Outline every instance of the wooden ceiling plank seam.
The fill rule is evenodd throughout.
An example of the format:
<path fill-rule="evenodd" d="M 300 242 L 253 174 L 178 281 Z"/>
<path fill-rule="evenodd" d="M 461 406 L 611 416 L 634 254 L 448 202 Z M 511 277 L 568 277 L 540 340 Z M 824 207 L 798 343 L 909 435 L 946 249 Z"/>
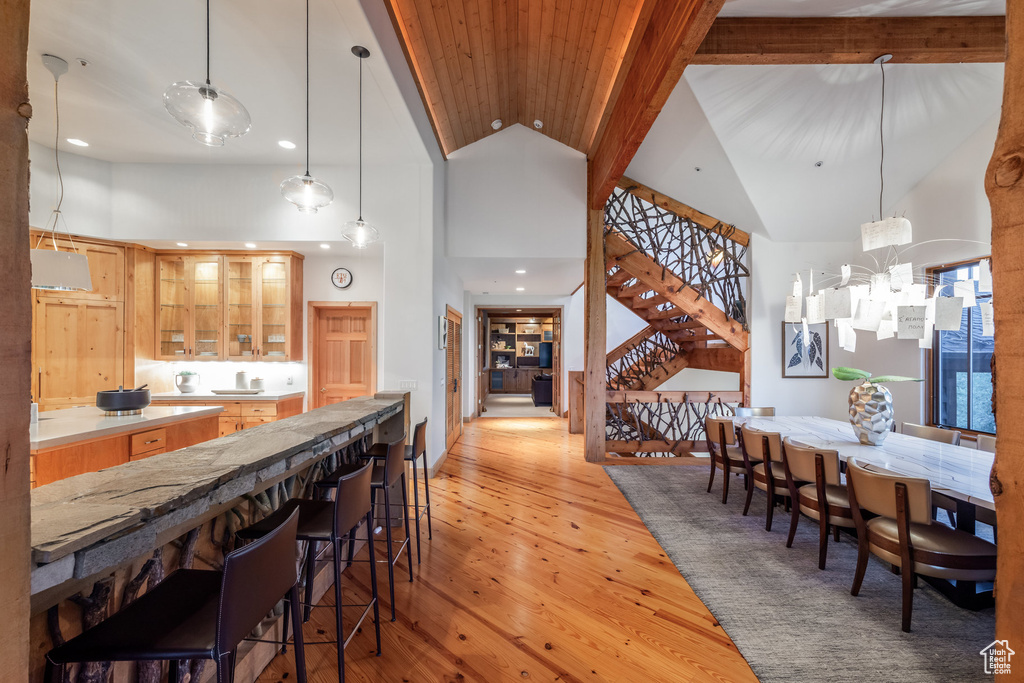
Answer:
<path fill-rule="evenodd" d="M 408 65 L 414 76 L 414 80 L 422 102 L 427 112 L 433 133 L 443 156 L 446 160 L 453 149 L 454 140 L 446 117 L 442 115 L 444 105 L 440 100 L 439 89 L 432 68 L 424 67 L 418 62 L 412 49 L 409 28 L 405 22 L 404 16 L 397 5 L 397 0 L 386 0 L 385 5 L 397 35 Z"/>
<path fill-rule="evenodd" d="M 456 24 L 452 16 L 453 6 L 461 6 L 461 0 L 431 0 L 439 36 L 443 47 L 450 78 L 453 85 L 457 107 L 458 116 L 467 135 L 467 145 L 483 137 L 483 133 L 476 124 L 477 111 L 471 64 L 468 69 L 463 67 L 464 55 L 460 45 L 460 38 L 455 29 Z"/>
<path fill-rule="evenodd" d="M 528 78 L 529 34 L 530 0 L 518 0 L 516 22 L 516 48 L 515 52 L 517 75 L 517 88 L 515 100 L 517 107 L 515 122 L 519 123 L 521 115 L 521 104 L 527 98 Z"/>
<path fill-rule="evenodd" d="M 580 37 L 574 57 L 573 68 L 573 75 L 569 88 L 565 113 L 562 118 L 568 129 L 560 136 L 559 141 L 571 147 L 570 141 L 578 110 L 581 105 L 581 101 L 586 73 L 586 68 L 595 44 L 598 25 L 602 8 L 607 0 L 601 3 L 588 2 L 586 14 L 581 29 Z"/>
<path fill-rule="evenodd" d="M 602 63 L 591 106 L 588 113 L 578 145 L 580 149 L 589 149 L 592 140 L 603 119 L 605 108 L 615 84 L 619 66 L 627 49 L 632 31 L 638 14 L 638 3 L 633 4 L 620 2 L 617 6 L 612 32 Z"/>
<path fill-rule="evenodd" d="M 613 83 L 603 107 L 600 122 L 591 139 L 587 143 L 587 153 L 589 157 L 593 152 L 596 141 L 600 139 L 611 113 L 620 94 L 654 10 L 655 2 L 648 0 L 639 0 L 627 41 L 617 67 Z"/>
<path fill-rule="evenodd" d="M 633 157 L 681 76 L 683 71 L 723 5 L 725 0 L 693 0 L 685 4 L 667 0 L 658 0 L 619 97 L 604 132 L 588 162 L 589 191 L 588 204 L 594 210 L 602 206 Z"/>
<path fill-rule="evenodd" d="M 479 0 L 447 0 L 449 16 L 456 41 L 461 71 L 463 75 L 470 110 L 468 114 L 473 122 L 473 126 L 479 139 L 493 132 L 488 116 L 490 108 L 487 101 L 486 79 L 480 42 L 480 33 L 469 30 L 466 3 L 474 4 Z"/>
<path fill-rule="evenodd" d="M 811 17 L 803 18 L 757 17 L 718 17 L 691 61 L 692 64 L 869 64 L 880 54 L 893 54 L 892 63 L 959 63 L 1004 62 L 1006 52 L 1005 16 L 903 16 L 899 17 Z"/>
<path fill-rule="evenodd" d="M 539 103 L 537 118 L 543 122 L 542 133 L 556 140 L 557 126 L 554 119 L 554 115 L 560 93 L 560 84 L 563 71 L 569 27 L 569 22 L 572 15 L 572 0 L 555 0 L 555 22 L 552 35 L 551 60 L 547 79 L 548 85 L 544 101 Z"/>
<path fill-rule="evenodd" d="M 571 130 L 571 125 L 567 125 L 565 117 L 570 97 L 570 90 L 575 71 L 576 58 L 585 21 L 585 14 L 584 9 L 588 4 L 589 0 L 572 0 L 569 12 L 569 25 L 567 29 L 566 47 L 557 90 L 557 97 L 551 123 L 551 129 L 548 134 L 553 138 L 561 142 L 567 130 Z"/>
<path fill-rule="evenodd" d="M 499 105 L 502 121 L 511 120 L 511 111 L 512 89 L 514 82 L 514 73 L 509 61 L 509 39 L 512 31 L 508 24 L 508 5 L 513 0 L 496 0 L 491 3 L 482 3 L 490 9 L 495 50 L 494 55 L 494 72 L 498 89 Z M 487 11 L 482 11 L 482 22 L 486 21 Z"/>
<path fill-rule="evenodd" d="M 553 58 L 553 51 L 554 33 L 556 20 L 557 0 L 541 0 L 542 13 L 541 20 L 538 75 L 538 80 L 535 100 L 529 106 L 525 116 L 529 124 L 527 127 L 534 130 L 531 123 L 535 120 L 543 120 L 543 110 L 550 86 L 550 76 Z"/>
<path fill-rule="evenodd" d="M 587 61 L 580 99 L 573 120 L 573 125 L 571 134 L 567 141 L 570 146 L 585 153 L 580 147 L 583 129 L 589 113 L 594 106 L 594 94 L 601 65 L 603 61 L 615 18 L 615 11 L 618 4 L 617 0 L 606 0 L 602 4 L 592 50 Z"/>
<path fill-rule="evenodd" d="M 506 11 L 507 23 L 506 21 L 507 33 L 508 51 L 507 55 L 508 61 L 509 102 L 510 108 L 509 120 L 513 122 L 518 120 L 518 105 L 520 89 L 520 61 L 518 49 L 519 43 L 519 5 L 522 0 L 507 0 Z"/>
<path fill-rule="evenodd" d="M 520 101 L 519 123 L 525 126 L 529 126 L 528 118 L 532 103 L 536 102 L 541 58 L 540 51 L 543 16 L 543 0 L 528 0 L 528 24 L 526 48 L 526 61 L 527 71 L 526 90 L 523 97 Z"/>
<path fill-rule="evenodd" d="M 475 9 L 467 13 L 471 35 L 475 23 L 480 33 L 480 55 L 477 59 L 480 63 L 486 83 L 488 108 L 485 118 L 485 125 L 489 126 L 491 121 L 495 118 L 502 118 L 507 115 L 501 93 L 500 81 L 501 75 L 497 67 L 496 52 L 495 28 L 493 12 L 493 4 L 488 0 L 483 1 L 475 0 L 472 4 Z"/>
<path fill-rule="evenodd" d="M 455 143 L 453 151 L 468 144 L 466 132 L 460 119 L 456 114 L 458 110 L 455 89 L 451 81 L 446 55 L 438 33 L 432 3 L 428 0 L 411 0 L 409 4 L 414 8 L 418 26 L 423 37 L 423 44 L 426 48 L 427 57 L 437 78 L 438 88 L 444 104 L 444 117 L 450 126 Z"/>

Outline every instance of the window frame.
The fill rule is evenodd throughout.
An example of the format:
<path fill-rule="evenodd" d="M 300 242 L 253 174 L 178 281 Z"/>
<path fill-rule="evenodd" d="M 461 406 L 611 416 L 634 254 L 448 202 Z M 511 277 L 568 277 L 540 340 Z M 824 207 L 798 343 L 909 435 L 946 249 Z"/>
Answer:
<path fill-rule="evenodd" d="M 972 437 L 979 435 L 997 436 L 995 432 L 985 432 L 953 425 L 942 425 L 936 420 L 937 410 L 936 398 L 937 392 L 937 381 L 936 376 L 937 366 L 936 359 L 939 340 L 939 331 L 933 331 L 932 348 L 928 349 L 926 361 L 927 368 L 928 406 L 926 425 L 955 430 Z M 990 254 L 952 262 L 926 267 L 925 271 L 928 288 L 929 296 L 933 296 L 935 287 L 934 283 L 939 273 L 970 265 L 978 265 L 982 261 L 987 260 L 991 263 L 992 258 Z M 967 424 L 971 424 L 970 413 L 973 404 L 969 396 L 968 403 L 969 415 Z M 973 383 L 972 373 L 968 372 L 969 393 Z M 973 343 L 973 332 L 969 333 Z"/>

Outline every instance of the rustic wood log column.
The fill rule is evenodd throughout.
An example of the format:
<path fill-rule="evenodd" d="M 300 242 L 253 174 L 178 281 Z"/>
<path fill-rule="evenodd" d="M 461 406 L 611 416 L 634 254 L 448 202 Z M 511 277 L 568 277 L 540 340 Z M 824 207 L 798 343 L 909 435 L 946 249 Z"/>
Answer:
<path fill-rule="evenodd" d="M 1006 640 L 1019 651 L 1024 641 L 1024 566 L 1024 425 L 1020 418 L 1024 411 L 1024 239 L 1024 68 L 1024 41 L 1024 24 L 1024 5 L 1011 2 L 1007 4 L 1007 57 L 1004 74 L 1004 94 L 1001 120 L 994 152 L 986 174 L 986 188 L 992 209 L 992 260 L 995 320 L 995 402 L 998 436 L 998 445 L 991 480 L 1000 530 L 996 588 L 996 639 Z M 1014 680 L 1024 680 L 1024 666 L 1013 663 Z"/>
<path fill-rule="evenodd" d="M 3 266 L 0 270 L 0 285 L 5 293 L 0 308 L 0 363 L 6 368 L 5 381 L 0 389 L 0 447 L 3 453 L 0 471 L 0 544 L 0 600 L 5 612 L 3 636 L 0 640 L 0 660 L 3 664 L 5 680 L 26 680 L 29 667 L 28 627 L 30 614 L 29 597 L 30 548 L 29 543 L 29 418 L 31 310 L 28 214 L 29 181 L 27 125 L 30 114 L 26 68 L 29 16 L 29 0 L 3 0 L 0 4 L 0 108 L 0 204 L 0 250 Z"/>
<path fill-rule="evenodd" d="M 605 373 L 606 363 L 606 306 L 603 208 L 589 208 L 587 216 L 587 256 L 585 270 L 585 307 L 584 408 L 585 457 L 588 462 L 602 462 L 605 457 L 605 403 L 606 381 Z"/>

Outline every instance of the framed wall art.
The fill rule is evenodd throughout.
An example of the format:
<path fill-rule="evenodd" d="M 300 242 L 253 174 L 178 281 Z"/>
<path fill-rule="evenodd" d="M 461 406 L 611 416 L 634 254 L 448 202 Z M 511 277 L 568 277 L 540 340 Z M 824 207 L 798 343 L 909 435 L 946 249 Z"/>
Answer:
<path fill-rule="evenodd" d="M 804 328 L 803 324 L 782 323 L 782 378 L 827 378 L 829 374 L 829 331 L 827 323 L 810 324 L 806 326 L 808 339 L 804 340 Z"/>

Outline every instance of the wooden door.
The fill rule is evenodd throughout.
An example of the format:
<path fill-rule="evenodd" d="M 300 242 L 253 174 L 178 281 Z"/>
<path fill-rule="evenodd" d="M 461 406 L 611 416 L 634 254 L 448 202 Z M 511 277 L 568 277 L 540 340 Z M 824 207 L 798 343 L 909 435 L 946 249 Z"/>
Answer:
<path fill-rule="evenodd" d="M 462 383 L 461 360 L 461 327 L 462 319 L 461 314 L 448 306 L 447 318 L 448 334 L 448 341 L 446 352 L 446 449 L 451 447 L 462 434 Z"/>
<path fill-rule="evenodd" d="M 489 347 L 488 324 L 488 317 L 486 312 L 479 312 L 477 319 L 477 340 L 478 344 L 477 363 L 476 417 L 487 411 L 484 404 L 490 390 L 490 378 L 488 370 L 488 351 Z"/>
<path fill-rule="evenodd" d="M 310 306 L 312 365 L 310 375 L 313 380 L 310 401 L 310 408 L 320 407 L 360 396 L 371 395 L 376 392 L 375 304 L 353 305 L 332 305 L 328 303 L 312 302 Z"/>
<path fill-rule="evenodd" d="M 552 410 L 557 417 L 562 417 L 561 387 L 562 389 L 561 376 L 561 342 L 560 338 L 561 326 L 561 311 L 557 309 L 553 312 L 552 325 Z"/>
<path fill-rule="evenodd" d="M 43 410 L 81 405 L 95 405 L 96 391 L 116 389 L 124 382 L 124 303 L 99 300 L 37 298 L 34 317 L 35 339 L 33 350 L 35 372 L 34 393 Z"/>

